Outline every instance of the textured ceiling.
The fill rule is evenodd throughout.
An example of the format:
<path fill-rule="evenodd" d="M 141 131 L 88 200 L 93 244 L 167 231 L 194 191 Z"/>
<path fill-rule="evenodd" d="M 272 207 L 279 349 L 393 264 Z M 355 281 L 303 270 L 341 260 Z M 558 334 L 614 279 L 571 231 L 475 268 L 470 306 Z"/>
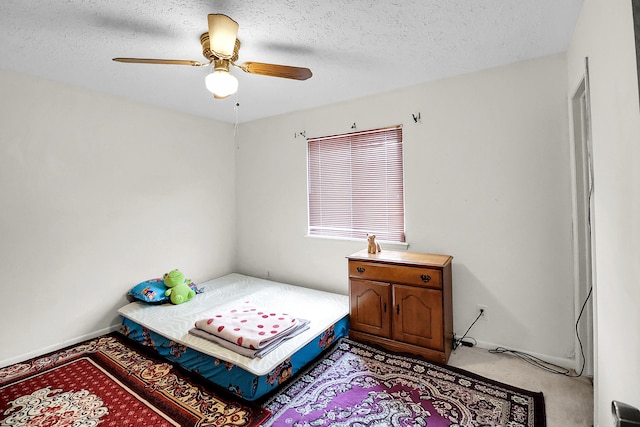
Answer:
<path fill-rule="evenodd" d="M 450 76 L 566 51 L 583 0 L 326 0 L 321 1 L 265 0 L 1 0 L 0 5 L 0 69 L 20 72 L 133 100 L 228 122 L 242 122 L 365 96 Z M 208 13 L 226 13 L 240 24 L 238 36 L 242 43 L 238 62 L 255 61 L 307 67 L 314 71 L 311 80 L 299 81 L 247 74 L 237 69 L 231 71 L 239 80 L 239 93 L 224 100 L 214 100 L 204 86 L 204 78 L 210 69 L 203 67 L 114 63 L 111 58 L 121 56 L 204 61 L 198 37 L 207 30 Z"/>

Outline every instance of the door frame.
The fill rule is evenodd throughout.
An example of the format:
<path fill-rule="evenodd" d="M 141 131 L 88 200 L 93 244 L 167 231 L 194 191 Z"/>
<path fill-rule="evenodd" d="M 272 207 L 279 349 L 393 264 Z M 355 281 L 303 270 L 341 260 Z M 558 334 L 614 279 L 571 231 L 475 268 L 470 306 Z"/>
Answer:
<path fill-rule="evenodd" d="M 574 317 L 576 337 L 575 342 L 575 371 L 584 375 L 594 377 L 597 343 L 596 313 L 594 309 L 596 297 L 594 238 L 594 214 L 593 193 L 594 189 L 593 172 L 589 78 L 589 60 L 585 57 L 585 73 L 570 98 L 571 138 L 570 150 L 571 164 L 572 211 L 574 274 Z"/>

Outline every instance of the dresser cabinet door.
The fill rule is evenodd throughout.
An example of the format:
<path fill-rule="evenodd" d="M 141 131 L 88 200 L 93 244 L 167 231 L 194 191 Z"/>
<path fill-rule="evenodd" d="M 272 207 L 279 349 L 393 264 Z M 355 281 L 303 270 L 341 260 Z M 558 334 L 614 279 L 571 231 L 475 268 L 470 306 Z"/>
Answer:
<path fill-rule="evenodd" d="M 444 346 L 443 337 L 443 323 L 442 292 L 438 290 L 402 285 L 393 285 L 393 339 L 437 350 L 443 350 Z"/>
<path fill-rule="evenodd" d="M 391 337 L 391 284 L 385 283 L 354 279 L 350 279 L 350 318 L 351 328 L 355 330 L 383 337 Z"/>

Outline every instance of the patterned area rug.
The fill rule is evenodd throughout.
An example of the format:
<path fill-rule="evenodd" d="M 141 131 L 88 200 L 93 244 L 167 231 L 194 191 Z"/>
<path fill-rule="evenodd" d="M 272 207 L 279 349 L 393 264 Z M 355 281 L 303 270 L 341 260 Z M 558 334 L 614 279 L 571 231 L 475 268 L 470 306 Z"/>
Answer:
<path fill-rule="evenodd" d="M 104 427 L 143 426 L 237 426 L 256 427 L 270 415 L 269 411 L 250 403 L 240 402 L 235 398 L 209 386 L 204 386 L 199 379 L 150 354 L 118 334 L 113 333 L 54 353 L 0 369 L 0 426 L 97 426 Z"/>
<path fill-rule="evenodd" d="M 546 425 L 545 409 L 542 393 L 535 393 L 505 385 L 456 368 L 446 367 L 415 359 L 392 354 L 344 338 L 335 345 L 330 353 L 268 400 L 264 406 L 274 414 L 263 426 L 342 426 L 425 426 L 434 427 L 449 426 L 462 427 L 477 426 L 542 427 Z"/>

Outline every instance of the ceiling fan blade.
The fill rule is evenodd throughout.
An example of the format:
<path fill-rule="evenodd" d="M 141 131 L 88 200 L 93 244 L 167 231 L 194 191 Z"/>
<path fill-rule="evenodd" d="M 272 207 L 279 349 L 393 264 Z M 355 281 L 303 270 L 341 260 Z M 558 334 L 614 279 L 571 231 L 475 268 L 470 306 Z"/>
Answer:
<path fill-rule="evenodd" d="M 208 20 L 210 49 L 214 54 L 217 57 L 221 59 L 229 59 L 233 56 L 239 24 L 228 16 L 221 14 L 208 14 Z"/>
<path fill-rule="evenodd" d="M 113 58 L 113 61 L 125 63 L 132 63 L 153 64 L 176 65 L 203 66 L 208 65 L 198 61 L 190 60 L 157 59 L 134 58 Z"/>
<path fill-rule="evenodd" d="M 244 71 L 250 73 L 276 77 L 300 80 L 305 80 L 311 77 L 312 73 L 310 69 L 306 68 L 281 65 L 255 62 L 246 62 L 239 66 Z"/>

